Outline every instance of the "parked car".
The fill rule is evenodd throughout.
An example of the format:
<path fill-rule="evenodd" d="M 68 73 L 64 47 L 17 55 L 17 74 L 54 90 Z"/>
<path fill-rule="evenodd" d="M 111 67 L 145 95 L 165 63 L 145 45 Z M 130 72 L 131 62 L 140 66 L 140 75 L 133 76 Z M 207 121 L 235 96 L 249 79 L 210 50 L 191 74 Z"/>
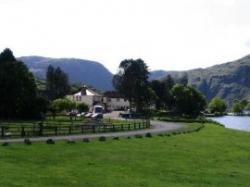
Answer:
<path fill-rule="evenodd" d="M 91 118 L 98 119 L 103 118 L 103 113 L 104 109 L 103 106 L 99 105 L 95 105 L 93 109 L 93 113 L 91 117 Z"/>
<path fill-rule="evenodd" d="M 86 118 L 91 118 L 92 114 L 93 113 L 89 112 L 84 115 Z"/>
<path fill-rule="evenodd" d="M 103 118 L 103 114 L 99 113 L 94 113 L 96 114 L 92 114 L 91 118 L 98 119 L 99 119 Z"/>
<path fill-rule="evenodd" d="M 78 112 L 77 117 L 84 117 L 86 113 L 84 112 L 80 113 L 79 114 Z"/>

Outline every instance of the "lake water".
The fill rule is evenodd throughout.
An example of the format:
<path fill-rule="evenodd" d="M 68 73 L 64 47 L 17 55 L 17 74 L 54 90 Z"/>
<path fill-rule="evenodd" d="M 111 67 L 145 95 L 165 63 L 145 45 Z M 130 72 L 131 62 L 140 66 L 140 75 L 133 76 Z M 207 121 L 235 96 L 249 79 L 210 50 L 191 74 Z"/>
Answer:
<path fill-rule="evenodd" d="M 222 117 L 216 117 L 210 118 L 213 120 L 222 124 L 227 128 L 229 128 L 241 130 L 248 131 L 250 132 L 250 116 L 224 116 Z"/>

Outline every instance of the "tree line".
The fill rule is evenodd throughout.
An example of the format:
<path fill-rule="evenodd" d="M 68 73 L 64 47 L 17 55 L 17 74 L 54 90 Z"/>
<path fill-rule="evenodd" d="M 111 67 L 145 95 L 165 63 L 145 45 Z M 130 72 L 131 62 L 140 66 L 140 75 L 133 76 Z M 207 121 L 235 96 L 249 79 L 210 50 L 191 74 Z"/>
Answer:
<path fill-rule="evenodd" d="M 37 119 L 41 119 L 44 115 L 51 107 L 52 106 L 51 101 L 65 96 L 70 91 L 70 87 L 68 77 L 59 67 L 55 68 L 51 66 L 48 67 L 46 78 L 46 90 L 43 94 L 38 90 L 35 79 L 33 75 L 24 64 L 24 63 L 15 58 L 11 50 L 7 48 L 3 50 L 0 54 L 0 116 L 1 119 Z"/>
<path fill-rule="evenodd" d="M 173 80 L 171 76 L 167 76 L 165 80 L 159 81 L 157 80 L 149 81 L 149 72 L 148 67 L 143 60 L 139 59 L 136 60 L 132 59 L 128 59 L 121 62 L 119 66 L 119 71 L 114 75 L 113 80 L 113 84 L 116 90 L 131 102 L 131 107 L 135 108 L 137 112 L 142 113 L 146 113 L 154 105 L 156 110 L 167 110 L 172 112 L 173 114 L 190 117 L 195 117 L 199 115 L 201 111 L 205 110 L 206 104 L 206 100 L 204 96 L 198 91 L 191 87 L 187 86 L 187 78 L 186 76 L 181 79 L 177 81 Z"/>
<path fill-rule="evenodd" d="M 211 100 L 207 108 L 207 103 L 205 97 L 198 91 L 188 85 L 188 78 L 186 74 L 178 80 L 174 80 L 169 74 L 164 80 L 155 80 L 149 81 L 149 72 L 148 67 L 142 59 L 126 59 L 121 62 L 119 66 L 119 71 L 113 77 L 113 85 L 116 91 L 122 96 L 130 101 L 131 107 L 136 109 L 138 113 L 142 113 L 147 114 L 151 112 L 153 105 L 155 110 L 164 110 L 170 112 L 171 114 L 189 117 L 195 117 L 207 109 L 211 113 L 223 114 L 227 107 L 224 101 L 217 97 Z M 35 79 L 33 75 L 24 64 L 24 63 L 15 58 L 10 49 L 5 49 L 0 55 L 0 85 L 1 89 L 0 94 L 0 119 L 27 118 L 42 118 L 49 109 L 53 114 L 62 109 L 69 110 L 73 107 L 83 111 L 87 110 L 86 105 L 82 106 L 62 98 L 69 93 L 71 88 L 67 74 L 58 67 L 48 66 L 46 77 L 46 90 L 43 92 L 38 91 Z M 240 113 L 245 109 L 250 109 L 250 104 L 245 100 L 234 102 L 232 109 L 235 113 Z"/>

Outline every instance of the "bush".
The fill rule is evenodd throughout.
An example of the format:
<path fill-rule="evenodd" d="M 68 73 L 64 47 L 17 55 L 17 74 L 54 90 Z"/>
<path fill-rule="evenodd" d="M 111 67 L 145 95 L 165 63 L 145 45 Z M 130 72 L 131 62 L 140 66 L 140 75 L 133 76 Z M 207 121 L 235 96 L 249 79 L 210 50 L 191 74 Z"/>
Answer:
<path fill-rule="evenodd" d="M 158 136 L 165 136 L 162 134 L 158 134 Z"/>
<path fill-rule="evenodd" d="M 119 137 L 113 137 L 114 140 L 119 140 Z"/>
<path fill-rule="evenodd" d="M 129 137 L 128 135 L 127 139 L 131 139 L 130 135 Z"/>
<path fill-rule="evenodd" d="M 87 138 L 83 138 L 83 140 L 82 141 L 86 143 L 90 142 L 91 141 Z"/>
<path fill-rule="evenodd" d="M 55 141 L 52 139 L 47 139 L 46 143 L 49 144 L 55 144 Z"/>
<path fill-rule="evenodd" d="M 29 138 L 25 138 L 24 140 L 24 144 L 29 145 L 33 144 L 32 143 L 30 139 Z"/>
<path fill-rule="evenodd" d="M 145 134 L 145 137 L 151 138 L 152 136 L 152 134 L 148 132 L 148 133 Z"/>
<path fill-rule="evenodd" d="M 4 142 L 3 141 L 2 146 L 8 146 L 9 144 L 9 142 Z"/>
<path fill-rule="evenodd" d="M 99 136 L 99 141 L 106 141 L 106 137 L 102 136 L 100 138 Z"/>
<path fill-rule="evenodd" d="M 137 134 L 136 133 L 135 138 L 143 138 L 143 136 L 139 134 Z"/>

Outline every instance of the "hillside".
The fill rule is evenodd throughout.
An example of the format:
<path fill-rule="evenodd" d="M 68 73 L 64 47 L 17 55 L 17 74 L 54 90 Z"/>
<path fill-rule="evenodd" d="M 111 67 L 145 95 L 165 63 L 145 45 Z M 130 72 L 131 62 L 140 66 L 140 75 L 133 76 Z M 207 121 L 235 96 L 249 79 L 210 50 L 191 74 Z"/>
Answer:
<path fill-rule="evenodd" d="M 166 72 L 163 76 L 158 78 L 160 79 L 164 78 L 168 74 L 169 74 L 176 79 L 181 77 L 187 73 L 188 79 L 188 84 L 196 88 L 202 92 L 207 98 L 209 100 L 215 96 L 218 96 L 226 100 L 230 104 L 235 99 L 244 99 L 242 98 L 250 99 L 250 54 L 238 60 L 202 69 L 197 69 L 186 71 L 172 71 Z M 156 72 L 152 72 L 153 75 Z"/>
<path fill-rule="evenodd" d="M 112 84 L 112 77 L 113 75 L 101 64 L 97 62 L 86 60 L 71 58 L 49 58 L 37 56 L 28 56 L 24 57 L 20 57 L 19 59 L 25 63 L 33 74 L 39 79 L 44 79 L 46 74 L 47 68 L 50 64 L 56 67 L 58 66 L 59 67 L 69 75 L 70 82 L 73 83 L 81 83 L 89 85 L 91 85 L 96 88 L 102 90 L 111 90 L 113 89 Z"/>
<path fill-rule="evenodd" d="M 188 84 L 200 90 L 207 98 L 209 100 L 215 96 L 218 96 L 226 100 L 230 104 L 235 99 L 240 99 L 245 98 L 250 99 L 250 55 L 249 55 L 238 60 L 202 69 L 203 68 L 186 71 L 166 71 L 162 70 L 152 71 L 150 76 L 150 80 L 157 79 L 163 79 L 166 75 L 170 74 L 173 78 L 178 79 L 186 74 L 188 77 Z M 82 83 L 91 85 L 96 88 L 104 91 L 113 89 L 112 86 L 112 73 L 107 70 L 102 64 L 96 62 L 85 60 L 70 58 L 59 58 L 59 59 L 34 56 L 18 58 L 23 61 L 35 75 L 38 78 L 43 79 L 45 78 L 46 70 L 49 64 L 61 67 L 69 76 L 71 83 Z"/>

